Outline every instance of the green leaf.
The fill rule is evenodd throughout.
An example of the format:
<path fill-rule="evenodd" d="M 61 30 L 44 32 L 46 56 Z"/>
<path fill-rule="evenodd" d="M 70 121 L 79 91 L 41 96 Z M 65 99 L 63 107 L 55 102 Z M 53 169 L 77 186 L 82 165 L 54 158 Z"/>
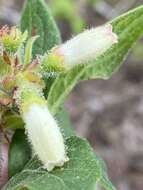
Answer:
<path fill-rule="evenodd" d="M 101 187 L 102 187 L 106 190 L 116 190 L 116 189 L 108 178 L 108 177 L 103 176 L 101 180 L 100 179 L 100 183 Z"/>
<path fill-rule="evenodd" d="M 98 157 L 102 171 L 102 178 L 101 178 L 99 183 L 101 187 L 102 187 L 106 190 L 116 190 L 116 189 L 111 182 L 108 177 L 108 175 L 107 168 L 105 163 L 102 159 L 102 157 L 101 159 L 98 155 Z"/>
<path fill-rule="evenodd" d="M 119 42 L 111 48 L 103 55 L 94 61 L 81 65 L 77 65 L 67 72 L 64 73 L 57 77 L 52 86 L 49 92 L 48 99 L 48 103 L 49 107 L 53 113 L 56 113 L 59 108 L 64 101 L 64 100 L 69 93 L 77 83 L 78 82 L 82 80 L 95 79 L 99 78 L 102 79 L 106 79 L 110 78 L 113 73 L 117 70 L 122 63 L 126 57 L 129 51 L 133 45 L 143 34 L 143 6 L 141 6 L 117 18 L 111 22 L 112 23 L 114 32 L 118 35 L 119 39 Z"/>
<path fill-rule="evenodd" d="M 53 172 L 48 172 L 41 168 L 41 164 L 36 160 L 33 160 L 29 162 L 22 172 L 14 176 L 2 190 L 22 190 L 20 189 L 37 190 L 41 189 L 44 190 L 82 190 L 80 189 L 87 190 L 93 190 L 94 187 L 94 190 L 101 177 L 101 170 L 100 163 L 98 159 L 95 155 L 87 141 L 76 137 L 69 137 L 66 142 L 68 149 L 68 155 L 70 159 L 62 168 L 57 168 L 52 171 Z"/>
<path fill-rule="evenodd" d="M 25 57 L 24 64 L 26 65 L 30 64 L 30 63 L 32 59 L 32 50 L 34 43 L 37 39 L 39 36 L 35 36 L 30 38 L 29 39 L 27 42 L 25 50 Z"/>
<path fill-rule="evenodd" d="M 50 11 L 44 1 L 45 0 L 27 0 L 25 6 L 21 20 L 21 29 L 23 32 L 28 29 L 29 37 L 33 36 L 38 35 L 40 36 L 36 42 L 35 43 L 33 49 L 34 47 L 33 53 L 34 55 L 39 54 L 43 54 L 48 50 L 49 50 L 54 46 L 60 43 L 61 41 L 60 35 L 55 22 L 50 12 Z"/>
<path fill-rule="evenodd" d="M 21 117 L 19 116 L 21 115 L 15 114 L 8 114 L 4 116 L 3 119 L 6 129 L 7 128 L 14 129 L 12 130 L 19 129 L 23 129 L 24 127 L 24 123 Z"/>
<path fill-rule="evenodd" d="M 4 58 L 0 57 L 0 80 L 2 80 L 10 71 L 10 66 L 7 64 L 3 63 L 3 59 Z"/>
<path fill-rule="evenodd" d="M 27 140 L 27 138 L 24 132 L 24 130 L 16 130 L 16 131 L 12 139 L 12 143 L 10 144 L 9 159 L 9 176 L 11 177 L 22 170 L 27 162 L 28 162 L 31 156 L 31 150 L 29 144 Z"/>
<path fill-rule="evenodd" d="M 85 22 L 83 17 L 81 17 L 76 8 L 77 4 L 76 5 L 76 1 L 70 0 L 52 0 L 48 1 L 53 13 L 57 20 L 61 19 L 67 21 L 70 25 L 73 32 L 78 33 L 85 28 Z"/>
<path fill-rule="evenodd" d="M 69 115 L 67 111 L 66 112 L 65 108 L 62 108 L 62 110 L 59 110 L 61 111 L 57 113 L 55 117 L 56 117 L 56 121 L 57 120 L 60 127 L 61 127 L 61 131 L 62 131 L 65 138 L 67 138 L 71 136 L 75 135 L 75 134 L 71 125 L 72 125 L 70 121 Z"/>

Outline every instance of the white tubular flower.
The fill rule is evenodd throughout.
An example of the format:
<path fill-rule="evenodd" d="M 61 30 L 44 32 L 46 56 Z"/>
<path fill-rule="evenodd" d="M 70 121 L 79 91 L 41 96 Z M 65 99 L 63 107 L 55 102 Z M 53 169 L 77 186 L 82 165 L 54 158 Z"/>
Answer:
<path fill-rule="evenodd" d="M 99 56 L 106 52 L 112 45 L 118 42 L 118 38 L 116 34 L 112 32 L 112 25 L 110 24 L 108 24 L 106 25 L 88 30 L 78 35 L 72 39 L 63 44 L 54 50 L 56 54 L 62 56 L 64 60 L 65 64 L 67 64 L 71 65 L 81 63 L 85 63 L 91 60 L 95 59 Z"/>
<path fill-rule="evenodd" d="M 56 166 L 62 166 L 68 159 L 66 155 L 66 152 L 63 138 L 59 128 L 55 120 L 51 114 L 50 113 L 46 105 L 35 104 L 31 104 L 28 110 L 28 111 L 23 114 L 23 118 L 26 124 L 27 134 L 28 132 L 28 137 L 32 145 L 35 152 L 38 156 L 39 158 L 42 162 L 45 168 L 49 171 L 50 171 Z"/>
<path fill-rule="evenodd" d="M 38 156 L 39 159 L 42 163 L 44 168 L 50 171 L 55 167 L 58 166 L 63 166 L 64 163 L 68 161 L 68 158 L 66 152 L 66 147 L 64 143 L 64 139 L 56 121 L 52 115 L 49 111 L 47 106 L 47 102 L 44 97 L 43 94 L 41 86 L 30 83 L 27 81 L 22 80 L 22 76 L 17 83 L 18 87 L 19 87 L 17 91 L 16 90 L 15 95 L 14 97 L 19 108 L 21 113 L 21 115 L 25 123 L 25 126 L 29 141 L 31 144 L 33 149 L 33 153 Z M 19 82 L 22 81 L 21 83 Z"/>

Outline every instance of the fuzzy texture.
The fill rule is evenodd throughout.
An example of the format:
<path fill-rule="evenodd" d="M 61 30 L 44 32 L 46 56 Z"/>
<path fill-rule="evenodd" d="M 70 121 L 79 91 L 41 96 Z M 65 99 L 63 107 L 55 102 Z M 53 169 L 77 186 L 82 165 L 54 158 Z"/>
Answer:
<path fill-rule="evenodd" d="M 108 24 L 106 25 L 88 30 L 78 35 L 72 39 L 68 41 L 62 45 L 55 49 L 55 53 L 59 55 L 63 56 L 65 64 L 74 65 L 72 64 L 84 63 L 96 58 L 104 53 L 114 44 L 118 42 L 118 38 L 116 34 L 112 32 L 112 25 L 110 24 Z"/>
<path fill-rule="evenodd" d="M 23 114 L 23 118 L 26 124 L 26 128 L 30 142 L 31 142 L 33 149 L 33 150 L 42 162 L 45 168 L 49 171 L 50 171 L 56 166 L 62 166 L 68 159 L 66 155 L 66 149 L 64 143 L 64 142 L 61 131 L 52 115 L 50 113 L 46 105 L 35 104 L 31 104 L 28 111 L 24 113 Z"/>

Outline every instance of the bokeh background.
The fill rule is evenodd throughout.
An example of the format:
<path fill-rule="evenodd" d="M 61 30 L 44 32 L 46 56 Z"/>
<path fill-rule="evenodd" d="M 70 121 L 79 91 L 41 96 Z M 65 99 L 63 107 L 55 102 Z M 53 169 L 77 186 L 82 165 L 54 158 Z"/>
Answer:
<path fill-rule="evenodd" d="M 113 75 L 111 79 L 107 81 L 101 80 L 96 80 L 81 82 L 72 92 L 66 102 L 66 107 L 70 114 L 73 126 L 79 135 L 87 138 L 96 151 L 106 161 L 111 179 L 116 186 L 118 190 L 143 190 L 143 40 L 140 40 L 131 51 L 128 58 L 118 72 Z M 47 0 L 50 6 L 58 24 L 62 34 L 63 41 L 68 39 L 87 28 L 100 25 L 133 8 L 139 5 L 143 4 L 143 0 Z M 21 10 L 24 2 L 24 0 L 0 0 L 0 25 L 6 24 L 10 25 L 14 25 L 18 23 L 20 19 Z"/>

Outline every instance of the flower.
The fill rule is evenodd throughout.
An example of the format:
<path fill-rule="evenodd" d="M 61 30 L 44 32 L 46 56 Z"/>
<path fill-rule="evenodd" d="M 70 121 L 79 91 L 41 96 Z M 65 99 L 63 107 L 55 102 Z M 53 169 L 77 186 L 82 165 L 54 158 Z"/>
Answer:
<path fill-rule="evenodd" d="M 85 63 L 94 59 L 106 52 L 112 45 L 118 42 L 118 38 L 116 34 L 112 31 L 112 26 L 111 24 L 107 24 L 107 25 L 102 26 L 88 30 L 78 35 L 72 39 L 61 45 L 53 50 L 54 53 L 59 56 L 63 57 L 65 64 L 72 65 L 76 64 Z"/>
<path fill-rule="evenodd" d="M 23 112 L 23 118 L 26 124 L 26 128 L 28 136 L 29 139 L 32 145 L 34 151 L 42 162 L 45 168 L 49 171 L 50 171 L 56 166 L 62 166 L 68 159 L 66 155 L 66 152 L 63 138 L 59 127 L 58 126 L 56 121 L 51 114 L 48 109 L 46 105 L 34 104 L 34 102 L 24 114 Z"/>
<path fill-rule="evenodd" d="M 0 30 L 0 42 L 2 46 L 2 49 L 5 51 L 15 53 L 20 45 L 21 45 L 26 41 L 28 34 L 26 30 L 23 34 L 17 27 L 13 27 L 9 28 L 8 26 L 3 26 Z"/>
<path fill-rule="evenodd" d="M 14 97 L 16 101 L 16 103 L 20 110 L 21 115 L 25 123 L 25 127 L 27 135 L 33 149 L 33 153 L 36 154 L 39 159 L 42 163 L 45 169 L 49 171 L 51 171 L 54 167 L 59 166 L 63 166 L 65 162 L 69 161 L 68 160 L 65 143 L 64 144 L 64 139 L 59 127 L 56 121 L 50 112 L 47 105 L 47 102 L 43 96 L 42 87 L 40 86 L 23 79 L 22 83 L 18 82 L 19 85 Z"/>

